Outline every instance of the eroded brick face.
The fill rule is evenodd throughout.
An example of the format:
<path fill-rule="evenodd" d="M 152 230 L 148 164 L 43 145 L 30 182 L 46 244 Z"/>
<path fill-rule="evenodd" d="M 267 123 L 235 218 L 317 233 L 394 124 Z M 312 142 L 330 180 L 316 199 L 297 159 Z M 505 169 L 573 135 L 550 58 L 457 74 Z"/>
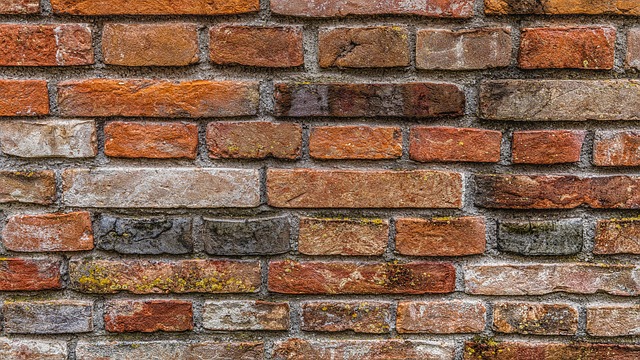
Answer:
<path fill-rule="evenodd" d="M 0 0 L 0 360 L 640 360 L 640 123 L 640 0 Z"/>

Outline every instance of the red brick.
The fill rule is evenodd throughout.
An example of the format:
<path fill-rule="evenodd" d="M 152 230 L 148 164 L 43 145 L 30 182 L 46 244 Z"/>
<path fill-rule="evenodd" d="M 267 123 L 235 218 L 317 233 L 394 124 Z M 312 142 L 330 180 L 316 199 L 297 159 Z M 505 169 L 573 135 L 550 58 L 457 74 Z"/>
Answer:
<path fill-rule="evenodd" d="M 48 95 L 47 82 L 43 80 L 0 80 L 0 117 L 5 116 L 40 116 L 49 114 L 49 100 Z"/>
<path fill-rule="evenodd" d="M 110 122 L 104 127 L 105 139 L 105 154 L 112 157 L 133 158 L 154 158 L 158 159 L 179 158 L 195 159 L 197 154 L 198 140 L 198 130 L 197 125 L 192 123 L 148 122 Z"/>
<path fill-rule="evenodd" d="M 633 28 L 628 31 L 627 37 L 627 45 L 626 66 L 630 68 L 640 69 L 640 28 Z"/>
<path fill-rule="evenodd" d="M 42 171 L 30 171 L 26 172 L 14 171 L 0 171 L 0 203 L 28 203 L 44 205 L 52 204 L 56 198 L 56 181 L 54 171 L 44 170 Z"/>
<path fill-rule="evenodd" d="M 632 0 L 601 0 L 594 2 L 591 0 L 546 0 L 542 1 L 536 0 L 484 0 L 485 6 L 485 13 L 492 15 L 516 14 L 573 15 L 601 15 L 606 14 L 635 16 L 640 15 L 640 8 L 636 2 Z"/>
<path fill-rule="evenodd" d="M 373 171 L 296 169 L 298 170 L 269 169 L 267 173 L 267 191 L 269 204 L 274 207 L 291 208 L 460 208 L 462 204 L 462 179 L 460 173 L 431 171 Z"/>
<path fill-rule="evenodd" d="M 612 219 L 610 220 L 599 220 L 596 227 L 595 244 L 593 250 L 594 254 L 640 254 L 640 220 L 636 219 Z"/>
<path fill-rule="evenodd" d="M 593 154 L 593 163 L 597 166 L 640 166 L 640 153 L 637 152 L 640 147 L 640 132 L 636 131 L 598 131 L 595 136 Z"/>
<path fill-rule="evenodd" d="M 67 24 L 53 25 L 39 24 L 35 25 L 17 24 L 0 24 L 0 42 L 2 46 L 0 50 L 0 66 L 59 66 L 88 65 L 94 63 L 91 31 L 87 25 L 81 24 Z"/>
<path fill-rule="evenodd" d="M 526 303 L 506 302 L 494 303 L 494 330 L 498 332 L 511 334 L 554 335 L 575 335 L 578 328 L 578 312 L 575 307 L 569 305 L 561 304 Z"/>
<path fill-rule="evenodd" d="M 209 157 L 216 158 L 262 159 L 270 157 L 284 159 L 296 159 L 301 156 L 302 140 L 302 128 L 299 124 L 291 123 L 251 122 L 213 122 L 208 125 L 206 137 L 209 150 Z"/>
<path fill-rule="evenodd" d="M 57 13 L 77 15 L 211 15 L 238 14 L 250 12 L 257 12 L 259 9 L 259 0 L 229 0 L 221 1 L 199 0 L 182 0 L 178 2 L 171 0 L 139 1 L 117 0 L 103 1 L 105 0 L 52 0 L 51 4 L 54 12 Z"/>
<path fill-rule="evenodd" d="M 640 207 L 640 194 L 638 190 L 640 179 L 636 177 L 626 176 L 613 176 L 586 178 L 568 175 L 561 176 L 527 175 L 477 175 L 476 180 L 476 204 L 483 207 L 494 208 L 519 209 L 569 209 L 584 205 L 598 209 L 635 209 Z"/>
<path fill-rule="evenodd" d="M 197 63 L 199 59 L 198 54 L 198 29 L 196 24 L 174 23 L 159 23 L 157 24 L 106 24 L 103 29 L 102 42 L 102 50 L 105 63 L 110 65 L 131 66 L 184 66 Z"/>
<path fill-rule="evenodd" d="M 502 135 L 501 131 L 497 131 L 463 128 L 435 127 L 414 127 L 411 129 L 410 142 L 410 155 L 411 159 L 422 162 L 498 162 L 500 159 L 500 154 Z"/>
<path fill-rule="evenodd" d="M 275 83 L 275 116 L 302 117 L 316 116 L 321 117 L 401 117 L 420 118 L 450 116 L 460 116 L 464 114 L 465 104 L 465 95 L 457 85 L 444 83 L 368 84 L 324 83 Z"/>
<path fill-rule="evenodd" d="M 592 336 L 604 337 L 625 336 L 635 336 L 640 335 L 640 329 L 637 324 L 640 324 L 640 308 L 637 304 L 631 305 L 595 305 L 587 307 L 587 320 L 586 329 L 588 334 Z"/>
<path fill-rule="evenodd" d="M 58 84 L 58 104 L 61 115 L 66 116 L 102 117 L 109 116 L 142 117 L 220 117 L 252 115 L 257 113 L 259 95 L 257 82 L 243 82 L 196 80 L 190 81 L 146 80 L 93 79 L 64 81 Z"/>
<path fill-rule="evenodd" d="M 243 360 L 264 360 L 264 344 L 260 342 L 236 342 L 232 341 L 220 342 L 201 340 L 187 341 L 183 339 L 175 340 L 165 337 L 164 340 L 148 341 L 113 341 L 90 339 L 79 341 L 76 348 L 76 358 L 84 360 L 105 360 L 116 359 L 123 360 L 146 359 L 175 359 L 186 360 L 203 359 L 220 360 L 224 359 Z"/>
<path fill-rule="evenodd" d="M 398 26 L 381 26 L 377 27 L 371 27 L 320 29 L 318 42 L 319 52 L 319 65 L 323 68 L 335 67 L 346 68 L 406 67 L 410 65 L 409 36 L 407 28 Z"/>
<path fill-rule="evenodd" d="M 410 15 L 417 15 L 430 17 L 467 18 L 473 16 L 473 0 L 448 0 L 422 1 L 418 0 L 402 1 L 387 1 L 372 3 L 367 0 L 344 1 L 340 0 L 272 0 L 270 9 L 277 14 L 307 17 L 342 17 L 352 15 L 383 15 L 387 14 Z"/>
<path fill-rule="evenodd" d="M 4 0 L 0 5 L 0 14 L 35 14 L 40 12 L 40 0 Z"/>
<path fill-rule="evenodd" d="M 389 233 L 389 224 L 388 220 L 370 219 L 317 219 L 302 217 L 300 221 L 299 229 L 298 252 L 308 255 L 363 255 L 382 255 L 387 248 Z"/>
<path fill-rule="evenodd" d="M 484 69 L 509 66 L 511 62 L 512 47 L 511 28 L 480 28 L 476 29 L 450 30 L 444 29 L 422 29 L 417 31 L 416 48 L 416 65 L 417 69 L 442 70 L 469 70 Z"/>
<path fill-rule="evenodd" d="M 371 340 L 349 341 L 330 341 L 324 340 L 318 341 L 298 339 L 295 338 L 276 343 L 272 360 L 305 360 L 328 359 L 353 360 L 406 360 L 410 359 L 431 360 L 453 360 L 455 352 L 453 346 L 441 343 L 410 340 Z"/>
<path fill-rule="evenodd" d="M 269 277 L 268 281 L 269 291 L 287 294 L 409 294 L 450 293 L 455 289 L 455 269 L 451 263 L 438 263 L 416 262 L 403 264 L 383 263 L 329 262 L 297 262 L 289 260 L 284 261 L 271 261 L 269 268 Z"/>
<path fill-rule="evenodd" d="M 5 248 L 12 251 L 29 252 L 76 251 L 92 250 L 94 246 L 90 212 L 74 212 L 63 214 L 55 214 L 19 215 L 10 217 L 2 232 L 2 240 Z"/>
<path fill-rule="evenodd" d="M 191 301 L 169 300 L 110 300 L 105 306 L 104 322 L 106 331 L 119 333 L 126 332 L 154 332 L 158 331 L 173 332 L 193 330 L 193 311 Z"/>
<path fill-rule="evenodd" d="M 304 303 L 302 306 L 302 320 L 301 329 L 305 331 L 328 332 L 336 332 L 351 331 L 358 333 L 378 334 L 389 333 L 390 329 L 390 303 L 374 302 L 353 302 L 331 301 L 329 302 L 322 302 Z"/>
<path fill-rule="evenodd" d="M 75 259 L 70 262 L 69 269 L 71 288 L 84 293 L 109 294 L 125 291 L 136 294 L 171 293 L 249 293 L 257 291 L 261 284 L 260 271 L 260 263 L 253 261 L 196 260 L 162 261 L 154 260 L 105 260 Z"/>
<path fill-rule="evenodd" d="M 210 58 L 214 63 L 224 65 L 241 65 L 263 67 L 274 67 L 278 68 L 302 66 L 304 63 L 302 27 L 287 26 L 275 27 L 223 25 L 214 27 L 210 31 Z"/>
<path fill-rule="evenodd" d="M 66 340 L 32 340 L 2 337 L 0 340 L 0 358 L 8 360 L 36 359 L 41 360 L 66 360 L 68 352 L 67 344 Z"/>
<path fill-rule="evenodd" d="M 427 220 L 419 219 L 401 218 L 396 220 L 396 233 L 395 237 L 396 251 L 401 254 L 415 256 L 456 256 L 475 255 L 484 253 L 486 245 L 486 231 L 484 217 L 462 217 L 460 218 L 439 218 Z"/>
<path fill-rule="evenodd" d="M 618 296 L 637 296 L 640 292 L 640 280 L 637 276 L 638 268 L 632 265 L 604 265 L 576 263 L 546 264 L 512 264 L 474 265 L 466 266 L 464 270 L 466 292 L 470 294 L 495 295 L 540 295 L 558 292 L 563 292 L 577 294 L 593 294 L 600 292 Z"/>
<path fill-rule="evenodd" d="M 0 291 L 28 291 L 62 289 L 61 269 L 62 263 L 60 260 L 48 259 L 30 259 L 8 258 L 0 258 Z"/>
<path fill-rule="evenodd" d="M 577 343 L 552 343 L 530 342 L 514 342 L 510 341 L 506 342 L 487 341 L 485 342 L 468 342 L 465 344 L 464 355 L 464 360 L 605 360 L 632 360 L 637 359 L 640 355 L 640 346 L 607 344 Z"/>
<path fill-rule="evenodd" d="M 402 133 L 400 128 L 396 127 L 345 126 L 328 126 L 324 127 L 316 127 L 312 128 L 309 142 L 310 157 L 320 159 L 394 159 L 402 156 Z"/>
<path fill-rule="evenodd" d="M 614 64 L 614 58 L 616 35 L 616 30 L 612 27 L 558 27 L 556 28 L 526 28 L 522 30 L 520 49 L 518 61 L 521 68 L 528 69 L 559 68 L 594 69 L 612 69 Z"/>
<path fill-rule="evenodd" d="M 512 154 L 514 163 L 525 164 L 550 164 L 571 163 L 578 162 L 586 133 L 586 131 L 550 130 L 543 130 L 539 131 L 516 131 L 513 135 Z"/>
<path fill-rule="evenodd" d="M 449 300 L 447 301 L 415 302 L 401 302 L 398 304 L 396 329 L 400 334 L 409 333 L 452 334 L 459 333 L 479 333 L 484 331 L 485 326 L 486 308 L 482 302 L 470 301 Z"/>

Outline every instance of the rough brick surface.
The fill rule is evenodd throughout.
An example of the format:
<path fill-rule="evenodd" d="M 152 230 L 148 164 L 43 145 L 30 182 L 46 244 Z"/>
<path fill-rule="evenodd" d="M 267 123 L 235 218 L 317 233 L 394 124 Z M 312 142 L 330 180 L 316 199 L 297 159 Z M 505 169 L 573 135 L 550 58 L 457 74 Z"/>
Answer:
<path fill-rule="evenodd" d="M 485 6 L 485 12 L 492 15 L 515 14 L 576 15 L 582 14 L 591 15 L 613 14 L 618 15 L 626 15 L 635 16 L 640 15 L 640 8 L 634 1 L 604 0 L 595 3 L 589 0 L 578 0 L 574 1 L 556 0 L 484 0 Z"/>
<path fill-rule="evenodd" d="M 184 158 L 195 159 L 197 154 L 198 138 L 198 130 L 196 125 L 191 123 L 146 123 L 124 122 L 110 122 L 104 127 L 105 137 L 105 152 L 106 156 L 129 158 L 156 158 L 160 159 L 171 158 Z"/>
<path fill-rule="evenodd" d="M 392 159 L 401 157 L 402 153 L 402 136 L 401 129 L 396 127 L 340 126 L 342 127 L 312 127 L 309 143 L 310 156 L 319 159 L 368 159 L 372 160 L 383 159 Z"/>
<path fill-rule="evenodd" d="M 17 171 L 0 171 L 0 203 L 28 203 L 44 205 L 52 204 L 56 197 L 56 183 L 54 171 L 29 171 L 25 172 Z"/>
<path fill-rule="evenodd" d="M 0 148 L 4 154 L 24 158 L 82 158 L 95 157 L 97 153 L 97 132 L 94 120 L 60 120 L 38 121 L 26 121 L 18 120 L 0 122 Z"/>
<path fill-rule="evenodd" d="M 45 258 L 36 259 L 2 258 L 0 261 L 0 291 L 29 291 L 59 289 L 62 287 L 61 270 L 62 261 L 55 259 L 43 259 Z"/>
<path fill-rule="evenodd" d="M 169 23 L 171 24 L 106 24 L 103 30 L 102 49 L 105 64 L 128 66 L 184 66 L 198 62 L 198 41 L 197 26 L 193 24 Z"/>
<path fill-rule="evenodd" d="M 0 357 L 9 360 L 35 359 L 50 360 L 66 360 L 68 351 L 67 342 L 60 340 L 27 340 L 11 338 L 0 338 Z"/>
<path fill-rule="evenodd" d="M 458 256 L 482 254 L 485 250 L 486 240 L 486 231 L 484 219 L 479 217 L 464 217 L 462 218 L 449 218 L 425 220 L 421 219 L 401 218 L 396 220 L 395 226 L 396 230 L 395 241 L 397 252 L 404 255 L 421 256 Z"/>
<path fill-rule="evenodd" d="M 372 4 L 365 0 L 359 0 L 347 2 L 339 0 L 274 0 L 271 4 L 271 10 L 277 14 L 308 17 L 343 17 L 349 15 L 411 14 L 431 17 L 454 18 L 464 18 L 472 16 L 473 12 L 473 1 L 467 0 L 448 0 L 428 1 L 412 0 L 403 2 L 393 1 L 385 1 Z"/>
<path fill-rule="evenodd" d="M 152 332 L 159 331 L 172 332 L 187 331 L 193 329 L 193 311 L 191 302 L 187 301 L 169 300 L 151 300 L 143 301 L 121 300 L 115 300 L 107 303 L 105 307 L 105 312 L 104 319 L 106 331 L 119 333 L 126 332 Z"/>
<path fill-rule="evenodd" d="M 264 345 L 260 342 L 218 342 L 201 340 L 191 343 L 167 340 L 168 341 L 118 342 L 114 341 L 110 342 L 82 341 L 77 344 L 76 351 L 76 358 L 90 360 L 102 360 L 106 358 L 114 358 L 127 360 L 140 359 L 166 358 L 173 359 L 200 359 L 204 358 L 214 360 L 234 359 L 245 360 L 263 359 Z"/>
<path fill-rule="evenodd" d="M 304 64 L 303 43 L 303 36 L 301 27 L 268 27 L 223 25 L 211 28 L 209 48 L 211 62 L 222 65 L 238 65 L 283 68 L 300 66 Z"/>
<path fill-rule="evenodd" d="M 384 253 L 387 247 L 389 234 L 389 221 L 380 219 L 343 219 L 301 218 L 299 226 L 298 251 L 304 254 L 311 255 L 380 255 Z"/>
<path fill-rule="evenodd" d="M 524 221 L 512 220 L 500 221 L 498 228 L 498 248 L 503 251 L 515 253 L 523 255 L 569 255 L 578 253 L 583 248 L 583 228 L 582 219 L 559 219 L 557 220 L 532 220 Z"/>
<path fill-rule="evenodd" d="M 304 303 L 302 306 L 302 321 L 301 328 L 303 331 L 324 332 L 337 332 L 352 331 L 357 333 L 381 334 L 390 332 L 390 317 L 391 311 L 389 303 L 373 302 L 346 302 L 333 301 L 329 302 L 316 302 Z"/>
<path fill-rule="evenodd" d="M 498 162 L 500 158 L 500 154 L 502 133 L 498 131 L 464 128 L 432 127 L 413 127 L 411 130 L 410 141 L 410 155 L 411 159 L 422 162 Z"/>
<path fill-rule="evenodd" d="M 58 105 L 60 113 L 64 116 L 83 116 L 102 117 L 115 116 L 134 117 L 138 116 L 155 117 L 220 117 L 253 115 L 257 112 L 258 100 L 257 84 L 250 82 L 220 82 L 204 80 L 184 81 L 87 79 L 65 81 L 58 84 Z"/>
<path fill-rule="evenodd" d="M 5 0 L 0 6 L 0 14 L 34 14 L 40 11 L 40 2 L 37 0 Z"/>
<path fill-rule="evenodd" d="M 416 48 L 416 65 L 417 69 L 440 70 L 474 70 L 510 66 L 512 49 L 511 28 L 482 28 L 478 29 L 456 30 L 457 31 L 438 29 L 422 29 L 417 31 Z"/>
<path fill-rule="evenodd" d="M 286 253 L 290 250 L 291 225 L 289 217 L 282 217 L 247 219 L 203 219 L 203 224 L 200 231 L 201 240 L 204 244 L 204 251 L 211 255 L 227 256 L 242 255 L 262 255 Z"/>
<path fill-rule="evenodd" d="M 409 41 L 408 29 L 401 27 L 385 27 L 349 28 L 342 28 L 324 29 L 320 31 L 318 43 L 319 49 L 319 66 L 325 68 L 331 67 L 352 68 L 401 67 L 408 66 L 410 62 Z"/>
<path fill-rule="evenodd" d="M 4 79 L 0 81 L 0 117 L 13 116 L 40 116 L 49 114 L 49 106 L 47 82 L 43 80 L 6 80 Z"/>
<path fill-rule="evenodd" d="M 485 327 L 486 307 L 481 302 L 459 301 L 449 301 L 443 302 L 434 301 L 430 302 L 402 302 L 398 304 L 398 309 L 397 322 L 396 326 L 399 333 L 419 333 L 442 334 L 465 333 L 478 333 L 483 331 Z"/>
<path fill-rule="evenodd" d="M 288 303 L 273 303 L 261 301 L 208 301 L 204 304 L 203 321 L 203 327 L 209 330 L 230 331 L 253 330 L 285 331 L 289 329 L 290 324 L 289 307 Z"/>
<path fill-rule="evenodd" d="M 515 164 L 549 164 L 574 163 L 579 161 L 581 152 L 586 134 L 586 131 L 550 130 L 540 130 L 536 131 L 517 131 L 513 133 L 512 154 L 512 159 Z"/>
<path fill-rule="evenodd" d="M 106 2 L 102 0 L 52 0 L 51 4 L 55 13 L 71 14 L 76 15 L 207 15 L 240 14 L 250 12 L 254 12 L 259 10 L 259 0 L 235 0 L 223 1 L 189 0 L 181 1 L 177 3 L 171 0 L 163 0 L 147 2 L 119 0 Z"/>
<path fill-rule="evenodd" d="M 593 344 L 576 342 L 570 344 L 554 342 L 550 343 L 538 342 L 518 342 L 507 341 L 503 342 L 469 342 L 465 343 L 464 360 L 550 360 L 563 359 L 596 360 L 602 359 L 621 360 L 631 360 L 640 356 L 640 347 L 610 344 Z"/>
<path fill-rule="evenodd" d="M 13 334 L 51 334 L 82 333 L 91 332 L 93 329 L 93 303 L 85 301 L 61 300 L 60 301 L 18 302 L 8 302 L 4 304 L 3 311 L 5 332 Z"/>
<path fill-rule="evenodd" d="M 552 28 L 529 28 L 523 29 L 519 53 L 519 67 L 527 69 L 554 68 L 601 69 L 612 69 L 614 65 L 614 59 L 616 31 L 613 27 L 578 27 L 572 28 L 568 27 Z"/>
<path fill-rule="evenodd" d="M 96 247 L 103 250 L 114 251 L 124 254 L 147 254 L 151 255 L 166 254 L 185 254 L 194 251 L 194 240 L 192 234 L 192 222 L 191 218 L 171 217 L 138 218 L 116 217 L 106 215 L 97 220 L 95 229 Z"/>
<path fill-rule="evenodd" d="M 59 214 L 17 215 L 9 218 L 2 232 L 2 243 L 6 249 L 13 251 L 26 252 L 84 251 L 94 249 L 94 240 L 91 222 L 91 215 L 87 212 L 75 212 L 73 213 Z"/>
<path fill-rule="evenodd" d="M 587 333 L 594 336 L 608 337 L 617 336 L 636 336 L 640 334 L 640 329 L 637 324 L 640 322 L 640 307 L 636 305 L 594 305 L 587 308 Z"/>
<path fill-rule="evenodd" d="M 629 30 L 627 37 L 628 41 L 627 46 L 626 65 L 631 68 L 640 69 L 640 28 L 634 28 Z"/>
<path fill-rule="evenodd" d="M 598 254 L 640 254 L 640 221 L 637 219 L 612 219 L 610 220 L 599 220 L 596 227 L 595 242 L 593 253 Z"/>
<path fill-rule="evenodd" d="M 252 159 L 262 159 L 271 157 L 282 159 L 296 159 L 301 156 L 302 140 L 302 128 L 299 124 L 289 123 L 255 122 L 212 122 L 207 127 L 206 139 L 209 150 L 209 156 L 214 159 L 223 158 Z"/>
<path fill-rule="evenodd" d="M 92 33 L 89 27 L 83 24 L 34 25 L 1 24 L 0 29 L 0 43 L 4 45 L 0 50 L 0 66 L 70 66 L 89 65 L 94 63 L 94 56 L 92 44 Z"/>
<path fill-rule="evenodd" d="M 298 170 L 269 169 L 267 176 L 267 191 L 270 205 L 275 207 L 292 208 L 454 208 L 460 207 L 462 202 L 461 176 L 457 173 L 426 171 L 328 171 L 306 169 Z"/>
<path fill-rule="evenodd" d="M 637 152 L 640 145 L 640 132 L 636 131 L 597 131 L 595 137 L 593 155 L 593 163 L 597 166 L 640 166 L 640 153 Z"/>
<path fill-rule="evenodd" d="M 501 302 L 494 304 L 494 328 L 497 332 L 504 333 L 509 333 L 541 335 L 574 335 L 578 328 L 578 310 L 573 306 L 562 304 L 521 303 L 509 302 Z"/>

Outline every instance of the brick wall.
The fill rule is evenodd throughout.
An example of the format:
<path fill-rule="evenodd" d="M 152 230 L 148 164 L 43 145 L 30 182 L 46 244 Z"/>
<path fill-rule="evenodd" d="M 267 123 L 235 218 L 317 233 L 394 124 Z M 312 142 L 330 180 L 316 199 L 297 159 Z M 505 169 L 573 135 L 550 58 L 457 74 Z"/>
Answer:
<path fill-rule="evenodd" d="M 627 360 L 640 359 L 640 219 L 640 129 L 640 1 L 602 0 L 180 0 L 0 0 L 0 226 L 0 360 L 206 359 Z"/>

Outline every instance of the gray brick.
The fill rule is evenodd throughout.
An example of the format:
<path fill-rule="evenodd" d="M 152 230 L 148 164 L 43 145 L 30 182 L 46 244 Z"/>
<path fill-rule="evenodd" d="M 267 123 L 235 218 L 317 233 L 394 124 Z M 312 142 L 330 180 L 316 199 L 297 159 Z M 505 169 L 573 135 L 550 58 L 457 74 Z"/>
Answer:
<path fill-rule="evenodd" d="M 61 301 L 23 302 L 6 302 L 3 310 L 5 322 L 5 331 L 8 333 L 19 334 L 55 334 L 91 332 L 93 329 L 93 302 L 81 301 L 59 300 Z"/>
<path fill-rule="evenodd" d="M 526 255 L 568 255 L 577 253 L 581 250 L 583 245 L 582 224 L 582 219 L 562 219 L 560 220 L 542 220 L 520 221 L 501 221 L 499 225 L 498 234 L 498 246 L 501 251 L 510 252 Z"/>
<path fill-rule="evenodd" d="M 207 253 L 213 255 L 259 255 L 287 253 L 290 249 L 290 231 L 291 225 L 288 217 L 274 217 L 258 219 L 205 219 L 201 231 L 201 236 Z"/>

